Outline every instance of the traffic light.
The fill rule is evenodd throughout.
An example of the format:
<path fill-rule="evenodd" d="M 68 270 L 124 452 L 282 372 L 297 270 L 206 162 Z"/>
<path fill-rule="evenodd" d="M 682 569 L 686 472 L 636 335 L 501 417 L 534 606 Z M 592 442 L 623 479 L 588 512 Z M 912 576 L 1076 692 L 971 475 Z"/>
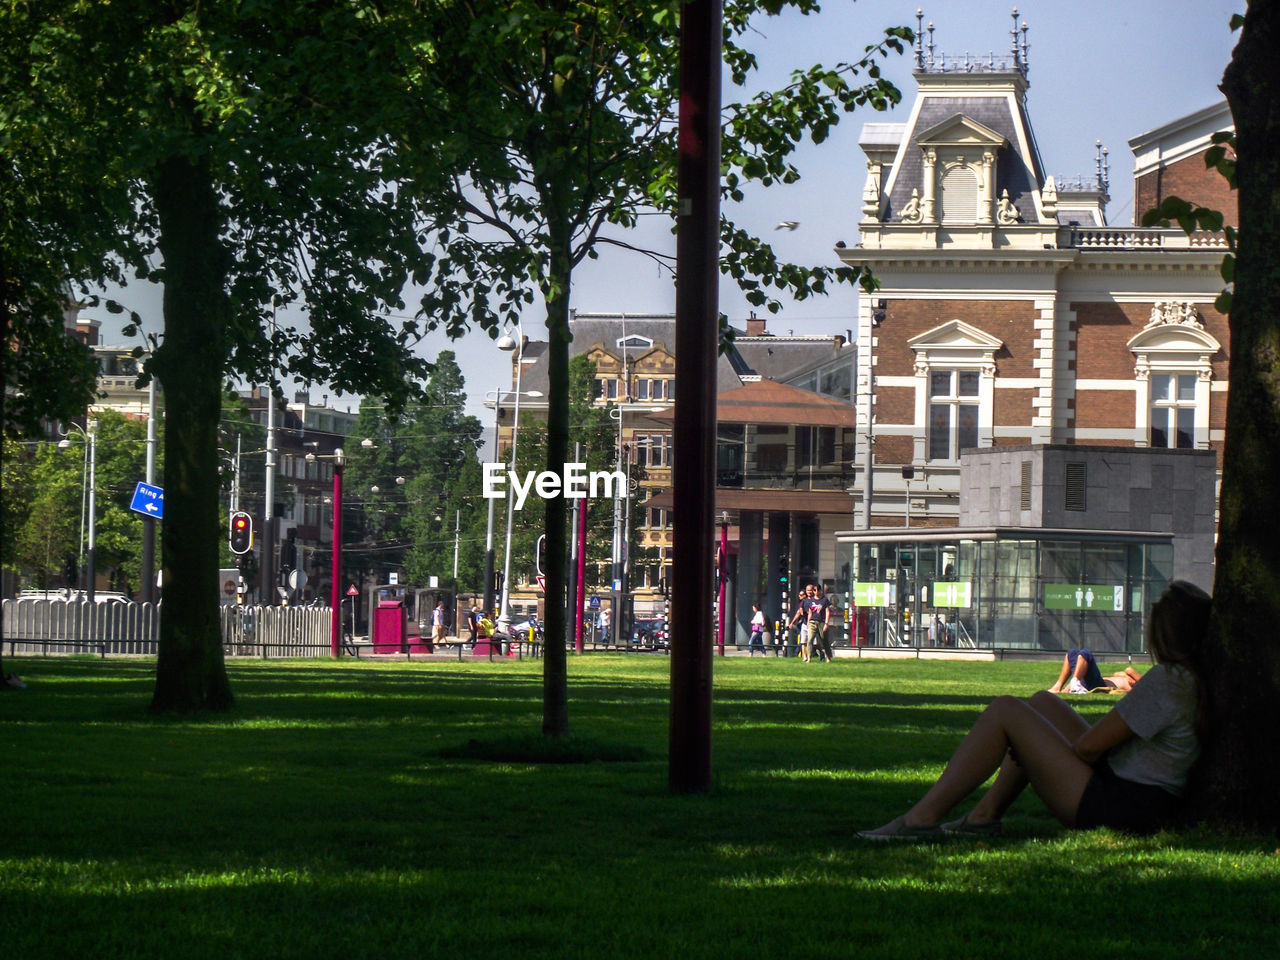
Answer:
<path fill-rule="evenodd" d="M 253 523 L 250 515 L 242 511 L 231 514 L 230 525 L 230 548 L 233 553 L 239 555 L 244 555 L 252 549 L 253 541 Z"/>
<path fill-rule="evenodd" d="M 546 554 L 547 550 L 546 535 L 542 534 L 537 538 L 536 552 L 536 571 L 538 575 L 545 575 L 546 567 Z"/>
<path fill-rule="evenodd" d="M 789 582 L 789 569 L 790 559 L 789 554 L 785 553 L 780 557 L 779 568 L 779 582 L 784 585 Z"/>
<path fill-rule="evenodd" d="M 283 574 L 287 574 L 295 569 L 297 562 L 297 552 L 296 529 L 291 529 L 286 540 L 280 544 L 280 569 Z"/>

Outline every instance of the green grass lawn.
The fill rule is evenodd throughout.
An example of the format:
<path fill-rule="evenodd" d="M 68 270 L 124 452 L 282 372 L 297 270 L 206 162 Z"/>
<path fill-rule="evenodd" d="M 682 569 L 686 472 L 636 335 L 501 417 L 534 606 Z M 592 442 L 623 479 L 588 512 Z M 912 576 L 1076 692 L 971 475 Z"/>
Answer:
<path fill-rule="evenodd" d="M 982 705 L 999 693 L 1028 694 L 1051 683 L 1056 664 L 840 661 L 832 665 L 734 658 L 715 662 L 714 792 L 711 796 L 675 797 L 667 793 L 668 659 L 596 654 L 570 659 L 570 721 L 576 737 L 609 762 L 537 763 L 491 758 L 540 727 L 541 662 L 231 662 L 236 703 L 230 715 L 196 722 L 148 717 L 152 661 L 53 658 L 5 659 L 30 688 L 0 695 L 0 957 L 13 958 L 439 957 L 443 958 L 952 957 L 1273 957 L 1279 952 L 1280 856 L 1275 838 L 1063 832 L 1029 793 L 1012 811 L 1002 840 L 888 848 L 856 841 L 854 831 L 895 816 L 923 791 Z M 1115 702 L 1099 696 L 1073 700 L 1095 716 Z"/>

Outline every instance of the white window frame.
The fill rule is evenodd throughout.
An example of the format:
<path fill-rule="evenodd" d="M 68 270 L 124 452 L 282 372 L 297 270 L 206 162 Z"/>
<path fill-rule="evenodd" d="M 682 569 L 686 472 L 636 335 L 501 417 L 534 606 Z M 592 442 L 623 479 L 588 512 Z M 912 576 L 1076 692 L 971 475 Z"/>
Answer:
<path fill-rule="evenodd" d="M 926 419 L 925 453 L 927 462 L 955 462 L 959 460 L 961 446 L 959 441 L 960 419 L 959 411 L 961 407 L 977 407 L 979 415 L 975 439 L 981 436 L 981 371 L 972 369 L 937 366 L 930 369 L 925 415 Z M 932 456 L 933 434 L 932 411 L 935 406 L 944 406 L 950 409 L 947 446 L 948 455 L 938 458 Z M 959 391 L 961 378 L 965 373 L 978 375 L 978 388 L 975 393 L 962 395 Z M 949 376 L 949 391 L 944 395 L 933 394 L 932 380 L 937 375 Z"/>
<path fill-rule="evenodd" d="M 980 375 L 976 401 L 978 408 L 977 444 L 979 448 L 991 447 L 994 442 L 994 397 L 997 368 L 994 357 L 1003 344 L 999 339 L 964 321 L 955 319 L 908 340 L 908 344 L 916 355 L 914 370 L 916 390 L 915 395 L 913 462 L 958 463 L 959 450 L 951 449 L 957 456 L 939 460 L 929 460 L 929 445 L 930 379 L 933 372 L 976 372 Z M 954 381 L 958 388 L 958 375 Z"/>
<path fill-rule="evenodd" d="M 1210 445 L 1210 399 L 1213 376 L 1212 359 L 1221 349 L 1220 343 L 1204 329 L 1195 304 L 1191 302 L 1157 301 L 1153 306 L 1151 318 L 1143 330 L 1128 341 L 1128 346 L 1135 356 L 1135 446 L 1148 448 L 1151 444 L 1151 410 L 1155 403 L 1152 393 L 1152 375 L 1194 375 L 1196 380 L 1194 401 L 1184 402 L 1181 406 L 1194 405 L 1194 449 L 1208 449 Z"/>

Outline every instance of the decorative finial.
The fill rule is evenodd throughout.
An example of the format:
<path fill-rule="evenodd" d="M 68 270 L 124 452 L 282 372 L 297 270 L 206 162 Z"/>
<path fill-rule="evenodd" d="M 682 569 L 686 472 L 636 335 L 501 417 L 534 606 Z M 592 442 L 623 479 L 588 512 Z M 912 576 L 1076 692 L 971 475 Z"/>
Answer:
<path fill-rule="evenodd" d="M 1028 69 L 1028 47 L 1027 37 L 1028 27 L 1024 20 L 1021 27 L 1022 37 L 1021 61 L 1024 72 Z"/>
<path fill-rule="evenodd" d="M 928 27 L 929 39 L 927 47 L 928 51 L 928 59 L 930 70 L 934 65 L 934 53 L 935 49 L 934 42 L 934 22 L 930 20 Z"/>
<path fill-rule="evenodd" d="M 918 8 L 916 13 L 917 19 L 917 29 L 915 33 L 915 53 L 917 69 L 923 70 L 924 68 L 922 29 L 923 15 L 922 8 Z"/>
<path fill-rule="evenodd" d="M 1012 10 L 1013 27 L 1011 32 L 1012 40 L 1012 56 L 1015 67 L 1020 64 L 1020 58 L 1018 40 L 1018 12 L 1016 7 Z"/>

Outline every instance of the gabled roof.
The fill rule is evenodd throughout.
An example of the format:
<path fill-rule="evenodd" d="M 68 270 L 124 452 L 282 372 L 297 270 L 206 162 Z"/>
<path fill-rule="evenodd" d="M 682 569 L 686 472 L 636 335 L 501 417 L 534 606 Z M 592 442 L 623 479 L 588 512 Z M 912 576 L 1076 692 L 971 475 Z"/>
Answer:
<path fill-rule="evenodd" d="M 954 319 L 907 340 L 909 347 L 918 350 L 923 349 L 936 350 L 941 349 L 994 351 L 1003 346 L 1003 342 L 978 328 L 958 319 Z"/>
<path fill-rule="evenodd" d="M 957 113 L 927 129 L 917 132 L 915 140 L 922 145 L 972 143 L 989 144 L 995 146 L 1008 144 L 1008 138 L 987 126 L 960 113 Z"/>
<path fill-rule="evenodd" d="M 717 421 L 724 423 L 751 423 L 755 424 L 854 427 L 856 423 L 856 410 L 850 403 L 837 400 L 789 385 L 770 380 L 759 380 L 717 394 Z M 673 421 L 677 411 L 672 409 L 654 415 L 655 420 Z"/>

